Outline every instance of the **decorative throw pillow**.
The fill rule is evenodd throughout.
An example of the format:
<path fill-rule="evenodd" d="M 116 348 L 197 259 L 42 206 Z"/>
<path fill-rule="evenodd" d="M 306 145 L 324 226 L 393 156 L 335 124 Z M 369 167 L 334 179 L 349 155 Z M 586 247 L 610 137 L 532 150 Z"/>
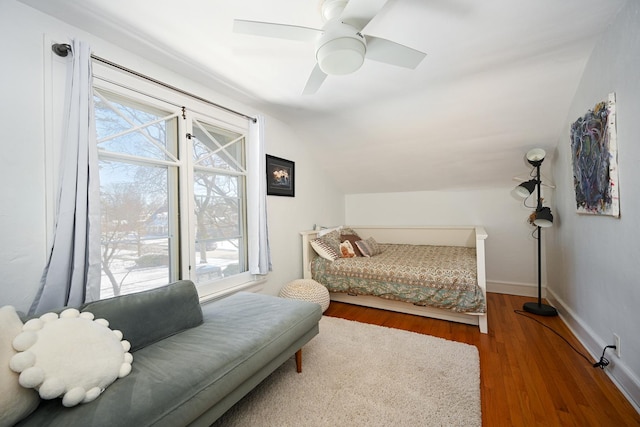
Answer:
<path fill-rule="evenodd" d="M 356 244 L 357 240 L 358 241 L 362 239 L 356 234 L 342 234 L 341 237 L 341 243 L 346 241 L 350 242 L 353 249 L 356 257 L 360 257 L 363 256 Z"/>
<path fill-rule="evenodd" d="M 334 249 L 332 245 L 328 243 L 325 239 L 321 238 L 317 238 L 310 241 L 311 246 L 315 250 L 317 254 L 323 258 L 328 260 L 333 261 L 339 258 L 339 253 Z"/>
<path fill-rule="evenodd" d="M 318 254 L 322 257 L 329 260 L 334 260 L 340 257 L 340 234 L 338 230 L 334 230 L 327 234 L 311 241 L 311 245 Z"/>
<path fill-rule="evenodd" d="M 351 258 L 356 256 L 354 250 L 354 249 L 351 244 L 348 240 L 346 240 L 340 244 L 341 253 L 341 257 L 344 258 Z"/>
<path fill-rule="evenodd" d="M 321 237 L 323 239 L 337 251 L 339 252 L 339 246 L 341 242 L 340 237 L 340 232 L 337 230 L 335 230 Z"/>
<path fill-rule="evenodd" d="M 89 312 L 80 313 L 77 309 L 67 309 L 59 314 L 48 313 L 25 323 L 20 334 L 13 341 L 13 347 L 19 352 L 10 359 L 10 368 L 15 372 L 20 373 L 19 382 L 23 387 L 37 389 L 42 399 L 53 399 L 63 395 L 62 404 L 67 407 L 95 400 L 114 381 L 129 374 L 133 357 L 128 351 L 131 343 L 122 340 L 122 332 L 108 328 L 108 322 L 104 319 L 94 319 L 94 315 Z"/>
<path fill-rule="evenodd" d="M 335 231 L 339 232 L 342 228 L 342 226 L 327 227 L 321 226 L 316 226 L 317 234 L 318 237 L 321 237 Z"/>
<path fill-rule="evenodd" d="M 0 422 L 0 426 L 11 426 L 27 416 L 38 406 L 40 399 L 36 391 L 19 386 L 18 375 L 9 368 L 10 359 L 17 353 L 12 346 L 12 342 L 16 336 L 22 332 L 23 324 L 16 312 L 14 307 L 10 306 L 5 306 L 0 309 Z"/>
<path fill-rule="evenodd" d="M 383 252 L 380 246 L 372 236 L 369 239 L 357 241 L 356 244 L 363 256 L 368 257 L 374 256 Z"/>
<path fill-rule="evenodd" d="M 351 228 L 349 227 L 343 226 L 345 227 L 341 227 L 339 231 L 342 236 L 347 235 L 353 235 L 358 236 L 357 232 Z"/>

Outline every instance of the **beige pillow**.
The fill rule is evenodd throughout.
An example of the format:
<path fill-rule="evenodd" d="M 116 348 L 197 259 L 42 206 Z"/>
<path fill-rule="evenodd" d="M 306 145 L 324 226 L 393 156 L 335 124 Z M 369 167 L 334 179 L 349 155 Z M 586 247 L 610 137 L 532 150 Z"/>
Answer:
<path fill-rule="evenodd" d="M 332 261 L 340 257 L 340 234 L 338 230 L 334 230 L 326 234 L 321 237 L 311 240 L 310 244 L 319 256 Z"/>
<path fill-rule="evenodd" d="M 25 388 L 19 385 L 19 375 L 11 370 L 9 367 L 10 360 L 16 353 L 12 346 L 12 342 L 16 336 L 22 332 L 23 324 L 13 306 L 5 306 L 0 309 L 0 409 L 0 426 L 9 426 L 13 425 L 30 414 L 38 405 L 40 401 L 38 394 L 35 390 Z"/>
<path fill-rule="evenodd" d="M 356 244 L 363 256 L 367 257 L 371 257 L 382 253 L 382 249 L 380 245 L 376 241 L 372 236 L 369 239 L 357 241 Z"/>
<path fill-rule="evenodd" d="M 342 228 L 342 226 L 327 227 L 321 226 L 317 226 L 316 231 L 317 229 L 317 236 L 320 237 L 326 235 L 335 231 L 339 232 Z"/>
<path fill-rule="evenodd" d="M 320 257 L 332 261 L 336 260 L 339 256 L 338 252 L 323 238 L 318 238 L 311 241 L 310 243 L 312 247 Z"/>
<path fill-rule="evenodd" d="M 353 235 L 358 236 L 357 232 L 350 227 L 344 226 L 339 230 L 341 235 L 343 236 L 348 235 Z M 359 238 L 358 240 L 360 240 Z"/>

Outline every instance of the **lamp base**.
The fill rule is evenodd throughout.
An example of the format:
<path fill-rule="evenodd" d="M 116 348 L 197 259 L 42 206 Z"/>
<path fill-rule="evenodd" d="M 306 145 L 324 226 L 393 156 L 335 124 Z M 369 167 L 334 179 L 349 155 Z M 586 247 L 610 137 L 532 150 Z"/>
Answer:
<path fill-rule="evenodd" d="M 544 316 L 554 316 L 559 315 L 557 311 L 554 307 L 544 304 L 540 304 L 536 302 L 528 302 L 523 305 L 524 310 L 533 314 Z"/>

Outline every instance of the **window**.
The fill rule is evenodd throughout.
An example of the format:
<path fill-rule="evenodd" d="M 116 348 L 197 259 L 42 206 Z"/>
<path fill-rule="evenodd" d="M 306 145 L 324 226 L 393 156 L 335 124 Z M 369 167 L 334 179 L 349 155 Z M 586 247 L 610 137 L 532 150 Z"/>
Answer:
<path fill-rule="evenodd" d="M 193 133 L 189 136 L 193 143 L 193 189 L 194 197 L 196 282 L 212 278 L 232 276 L 247 269 L 245 253 L 246 241 L 244 234 L 245 214 L 245 181 L 246 169 L 245 164 L 244 135 L 208 125 L 193 119 Z"/>
<path fill-rule="evenodd" d="M 207 292 L 214 292 L 249 281 L 247 247 L 247 127 L 246 120 L 222 120 L 198 105 L 205 113 L 177 105 L 188 105 L 189 99 L 176 99 L 169 102 L 96 79 L 94 100 L 100 173 L 102 274 L 100 298 L 136 292 L 160 286 L 182 278 L 190 279 Z"/>

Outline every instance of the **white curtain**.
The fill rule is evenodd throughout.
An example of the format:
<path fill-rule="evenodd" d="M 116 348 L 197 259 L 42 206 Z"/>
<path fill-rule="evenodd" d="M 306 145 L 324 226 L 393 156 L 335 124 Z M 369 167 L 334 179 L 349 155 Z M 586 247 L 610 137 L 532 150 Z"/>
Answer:
<path fill-rule="evenodd" d="M 68 305 L 78 305 L 85 302 L 99 299 L 101 267 L 100 246 L 99 181 L 95 125 L 92 88 L 91 51 L 89 44 L 74 39 L 71 45 L 72 60 L 68 65 L 68 75 L 65 98 L 64 131 L 61 161 L 59 166 L 61 171 L 54 234 L 48 260 L 41 279 L 39 291 L 30 309 L 30 314 L 37 314 Z"/>
<path fill-rule="evenodd" d="M 272 269 L 268 233 L 266 197 L 266 161 L 264 147 L 264 117 L 259 115 L 256 122 L 250 122 L 249 135 L 249 150 L 248 167 L 250 172 L 248 190 L 248 219 L 249 273 L 254 274 L 265 275 Z"/>

